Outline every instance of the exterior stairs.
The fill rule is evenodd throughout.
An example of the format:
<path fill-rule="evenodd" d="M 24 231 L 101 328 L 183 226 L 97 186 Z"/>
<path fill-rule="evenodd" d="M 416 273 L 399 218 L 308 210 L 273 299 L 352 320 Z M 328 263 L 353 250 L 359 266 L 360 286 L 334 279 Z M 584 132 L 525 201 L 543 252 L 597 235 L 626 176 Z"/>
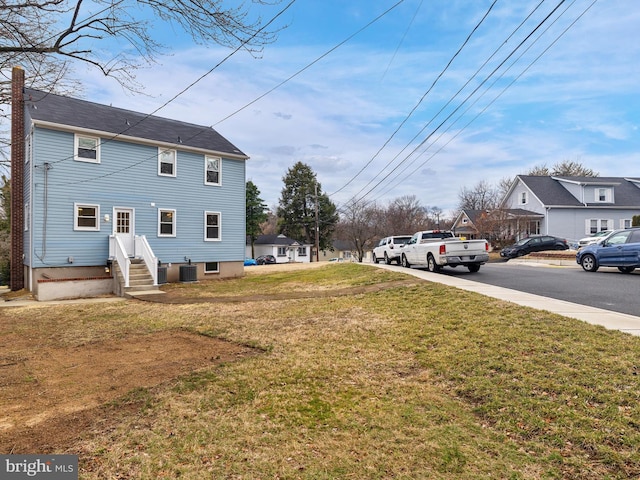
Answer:
<path fill-rule="evenodd" d="M 165 294 L 157 285 L 153 286 L 153 278 L 142 259 L 130 258 L 131 262 L 129 274 L 129 287 L 125 287 L 125 282 L 124 275 L 116 261 L 113 266 L 115 270 L 116 284 L 117 289 L 116 293 L 120 296 L 129 298 L 148 299 L 150 300 L 149 296 L 164 296 Z"/>

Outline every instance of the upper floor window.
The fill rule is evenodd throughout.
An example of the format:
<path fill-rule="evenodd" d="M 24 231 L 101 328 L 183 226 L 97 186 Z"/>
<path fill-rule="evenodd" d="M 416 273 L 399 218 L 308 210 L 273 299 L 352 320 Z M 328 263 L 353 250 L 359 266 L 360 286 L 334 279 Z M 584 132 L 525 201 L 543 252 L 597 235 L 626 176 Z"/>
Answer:
<path fill-rule="evenodd" d="M 176 209 L 158 209 L 158 236 L 172 237 L 176 237 Z"/>
<path fill-rule="evenodd" d="M 609 203 L 612 202 L 612 189 L 608 188 L 597 188 L 596 191 L 595 197 L 595 201 L 601 203 L 601 202 L 605 203 Z"/>
<path fill-rule="evenodd" d="M 99 205 L 81 204 L 76 203 L 74 206 L 74 230 L 83 231 L 99 231 L 100 228 L 99 223 L 100 209 Z"/>
<path fill-rule="evenodd" d="M 205 159 L 205 184 L 214 185 L 221 185 L 221 157 L 214 157 L 206 156 Z"/>
<path fill-rule="evenodd" d="M 528 196 L 527 192 L 522 192 L 520 195 L 520 202 L 518 202 L 522 205 L 528 204 Z"/>
<path fill-rule="evenodd" d="M 220 230 L 220 213 L 216 212 L 205 212 L 205 241 L 212 241 L 221 239 Z"/>
<path fill-rule="evenodd" d="M 100 163 L 100 138 L 94 137 L 75 134 L 74 160 L 93 163 Z"/>
<path fill-rule="evenodd" d="M 158 175 L 175 177 L 177 173 L 177 154 L 176 150 L 167 150 L 159 149 L 158 160 Z"/>

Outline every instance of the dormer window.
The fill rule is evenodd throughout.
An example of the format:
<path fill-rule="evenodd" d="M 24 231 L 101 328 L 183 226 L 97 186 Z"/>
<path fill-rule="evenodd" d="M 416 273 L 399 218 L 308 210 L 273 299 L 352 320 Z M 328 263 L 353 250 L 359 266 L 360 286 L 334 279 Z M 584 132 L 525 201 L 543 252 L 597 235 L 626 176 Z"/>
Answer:
<path fill-rule="evenodd" d="M 612 199 L 613 193 L 611 188 L 597 188 L 595 192 L 595 202 L 598 203 L 611 203 Z"/>

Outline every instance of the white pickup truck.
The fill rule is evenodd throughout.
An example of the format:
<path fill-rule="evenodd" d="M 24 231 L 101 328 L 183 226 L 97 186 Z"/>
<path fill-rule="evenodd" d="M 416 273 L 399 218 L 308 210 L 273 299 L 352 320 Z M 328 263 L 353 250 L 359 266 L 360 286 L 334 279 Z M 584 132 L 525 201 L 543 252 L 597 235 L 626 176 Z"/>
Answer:
<path fill-rule="evenodd" d="M 465 266 L 472 272 L 478 272 L 481 265 L 487 262 L 489 258 L 489 248 L 487 240 L 464 240 L 454 236 L 450 231 L 431 230 L 416 232 L 402 249 L 401 258 L 401 265 L 408 268 L 412 266 L 425 267 L 432 272 L 437 272 L 444 266 L 456 267 L 460 265 Z"/>

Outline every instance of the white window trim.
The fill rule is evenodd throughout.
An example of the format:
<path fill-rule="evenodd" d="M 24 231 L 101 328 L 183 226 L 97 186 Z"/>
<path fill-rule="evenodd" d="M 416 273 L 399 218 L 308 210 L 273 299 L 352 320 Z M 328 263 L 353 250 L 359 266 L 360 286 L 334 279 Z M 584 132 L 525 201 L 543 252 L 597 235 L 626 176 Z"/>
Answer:
<path fill-rule="evenodd" d="M 594 203 L 612 203 L 613 201 L 613 189 L 611 188 L 596 188 L 594 192 Z M 604 200 L 600 200 L 599 195 L 601 190 L 605 190 L 605 198 Z"/>
<path fill-rule="evenodd" d="M 211 274 L 220 273 L 220 262 L 216 261 L 212 261 L 210 262 L 204 262 L 204 266 L 203 266 L 205 275 L 206 274 Z M 217 269 L 215 270 L 207 270 L 207 263 L 215 263 L 217 267 Z"/>
<path fill-rule="evenodd" d="M 220 186 L 222 183 L 222 158 L 215 156 L 205 156 L 204 163 L 204 181 L 205 185 Z M 218 159 L 218 182 L 211 182 L 207 181 L 208 161 L 210 159 Z"/>
<path fill-rule="evenodd" d="M 95 204 L 81 203 L 74 203 L 74 231 L 100 231 L 100 205 Z M 78 210 L 83 207 L 92 208 L 96 208 L 96 225 L 93 227 L 88 227 L 78 226 L 78 219 L 80 218 L 78 214 Z"/>
<path fill-rule="evenodd" d="M 174 149 L 159 148 L 158 149 L 158 176 L 174 177 L 178 176 L 177 175 L 177 151 Z M 169 174 L 165 173 L 162 173 L 161 168 L 162 163 L 172 163 L 173 167 L 173 173 Z M 173 154 L 173 162 L 162 162 L 162 154 L 165 152 L 169 152 Z"/>
<path fill-rule="evenodd" d="M 222 241 L 222 216 L 221 212 L 211 211 L 204 211 L 204 241 Z M 207 235 L 208 224 L 207 223 L 207 215 L 217 215 L 218 219 L 218 238 L 209 238 Z"/>
<path fill-rule="evenodd" d="M 525 192 L 520 192 L 519 199 L 519 205 L 527 205 L 528 203 L 528 192 L 524 191 Z"/>
<path fill-rule="evenodd" d="M 101 142 L 99 137 L 96 137 L 88 135 L 74 134 L 74 160 L 87 163 L 94 163 L 98 164 L 101 163 L 101 152 L 100 146 Z M 95 141 L 96 159 L 87 158 L 78 156 L 79 142 L 80 138 L 90 139 Z"/>
<path fill-rule="evenodd" d="M 621 219 L 620 222 L 620 228 L 623 229 L 627 228 L 631 228 L 632 224 L 632 219 Z"/>
<path fill-rule="evenodd" d="M 175 209 L 159 208 L 158 211 L 158 228 L 157 233 L 158 237 L 177 237 L 177 213 Z M 161 220 L 163 212 L 172 212 L 172 234 L 161 233 Z"/>

